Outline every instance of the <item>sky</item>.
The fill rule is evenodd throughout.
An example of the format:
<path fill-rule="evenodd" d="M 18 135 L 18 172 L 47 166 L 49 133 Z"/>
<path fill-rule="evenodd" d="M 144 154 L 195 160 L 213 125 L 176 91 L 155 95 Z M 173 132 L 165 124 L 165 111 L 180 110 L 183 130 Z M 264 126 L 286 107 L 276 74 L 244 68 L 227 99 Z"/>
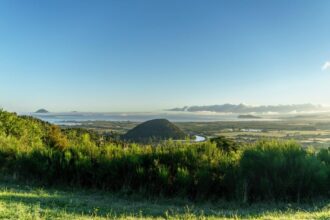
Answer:
<path fill-rule="evenodd" d="M 311 103 L 330 105 L 330 1 L 326 0 L 201 0 L 197 1 L 189 0 L 60 0 L 36 1 L 0 0 L 0 107 L 10 111 L 25 112 L 45 108 L 51 111 L 93 111 L 97 112 L 132 111 L 153 111 L 189 105 L 208 105 L 228 103 L 238 104 L 265 105 Z"/>

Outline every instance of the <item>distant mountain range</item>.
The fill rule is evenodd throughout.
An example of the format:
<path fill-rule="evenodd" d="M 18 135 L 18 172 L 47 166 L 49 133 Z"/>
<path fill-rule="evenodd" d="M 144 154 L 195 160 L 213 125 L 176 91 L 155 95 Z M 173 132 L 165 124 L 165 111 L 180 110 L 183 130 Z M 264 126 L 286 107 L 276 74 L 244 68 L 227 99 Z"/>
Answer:
<path fill-rule="evenodd" d="M 169 109 L 171 111 L 176 111 L 197 112 L 201 112 L 205 111 L 223 113 L 236 113 L 240 114 L 257 113 L 267 113 L 271 112 L 276 113 L 288 113 L 295 112 L 299 113 L 306 112 L 318 112 L 330 110 L 330 108 L 319 105 L 307 104 L 280 105 L 269 105 L 253 106 L 242 104 L 234 105 L 236 104 L 223 104 L 221 105 L 196 106 L 186 106 L 181 108 L 177 108 Z"/>

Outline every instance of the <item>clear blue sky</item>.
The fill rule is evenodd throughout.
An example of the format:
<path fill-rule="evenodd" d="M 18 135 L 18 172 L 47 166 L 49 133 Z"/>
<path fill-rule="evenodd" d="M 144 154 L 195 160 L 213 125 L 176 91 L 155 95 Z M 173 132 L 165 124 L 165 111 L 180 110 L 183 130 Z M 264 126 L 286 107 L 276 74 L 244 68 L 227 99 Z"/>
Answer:
<path fill-rule="evenodd" d="M 240 0 L 190 1 L 186 0 L 104 0 L 62 0 L 46 1 L 20 0 L 0 0 L 0 106 L 10 111 L 33 111 L 42 107 L 54 111 L 148 111 L 188 105 L 203 105 L 229 103 L 264 104 L 286 104 L 303 103 L 330 104 L 330 62 L 330 23 L 330 1 L 326 0 Z"/>

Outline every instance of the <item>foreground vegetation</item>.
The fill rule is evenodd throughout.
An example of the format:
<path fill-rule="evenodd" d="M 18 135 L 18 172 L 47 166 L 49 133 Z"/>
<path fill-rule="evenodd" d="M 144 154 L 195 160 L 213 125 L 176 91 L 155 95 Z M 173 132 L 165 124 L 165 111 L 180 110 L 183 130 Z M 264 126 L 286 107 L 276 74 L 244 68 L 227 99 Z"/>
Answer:
<path fill-rule="evenodd" d="M 49 189 L 28 185 L 20 185 L 9 183 L 2 183 L 0 186 L 0 219 L 29 219 L 33 220 L 40 219 L 115 219 L 265 219 L 269 220 L 274 219 L 329 219 L 330 213 L 329 201 L 325 200 L 306 204 L 302 203 L 258 203 L 247 205 L 248 204 L 221 202 L 200 202 L 198 203 L 183 199 L 173 199 L 159 198 L 148 199 L 144 198 L 139 195 L 133 195 L 129 196 L 121 194 L 107 193 L 98 191 L 65 189 L 59 190 L 55 188 Z"/>
<path fill-rule="evenodd" d="M 311 149 L 305 149 L 295 142 L 271 141 L 263 141 L 247 146 L 240 146 L 233 142 L 221 139 L 203 143 L 186 143 L 170 141 L 155 146 L 120 143 L 105 140 L 84 130 L 63 130 L 53 125 L 28 117 L 22 117 L 0 110 L 0 173 L 16 179 L 38 181 L 49 186 L 54 185 L 94 188 L 115 192 L 138 193 L 150 196 L 180 197 L 192 200 L 226 200 L 244 202 L 271 201 L 294 201 L 299 202 L 320 197 L 328 198 L 330 190 L 330 150 L 326 149 L 316 152 Z"/>

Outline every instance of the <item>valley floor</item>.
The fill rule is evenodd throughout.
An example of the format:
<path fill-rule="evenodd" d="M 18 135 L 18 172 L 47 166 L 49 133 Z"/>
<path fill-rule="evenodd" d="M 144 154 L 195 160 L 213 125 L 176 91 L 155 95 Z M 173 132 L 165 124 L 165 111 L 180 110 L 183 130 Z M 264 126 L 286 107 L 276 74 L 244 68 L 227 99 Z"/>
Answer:
<path fill-rule="evenodd" d="M 222 202 L 212 203 L 205 202 L 196 204 L 182 199 L 156 199 L 149 200 L 140 196 L 126 196 L 118 194 L 114 194 L 97 191 L 44 189 L 39 187 L 24 185 L 18 185 L 10 183 L 0 183 L 0 219 L 106 219 L 330 219 L 330 201 L 320 201 L 308 204 L 287 204 L 289 203 L 243 205 Z"/>

